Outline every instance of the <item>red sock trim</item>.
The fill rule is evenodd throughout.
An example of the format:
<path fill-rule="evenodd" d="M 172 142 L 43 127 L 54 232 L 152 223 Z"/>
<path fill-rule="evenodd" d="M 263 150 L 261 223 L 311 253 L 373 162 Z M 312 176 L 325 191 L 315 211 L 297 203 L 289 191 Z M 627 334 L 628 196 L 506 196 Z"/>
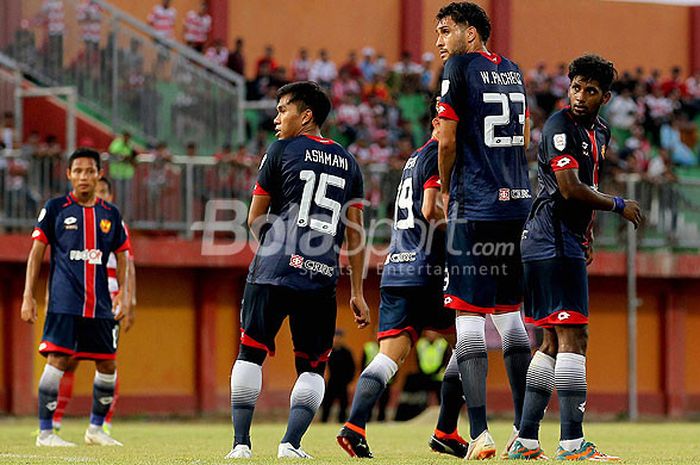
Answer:
<path fill-rule="evenodd" d="M 366 433 L 365 429 L 359 427 L 348 422 L 347 421 L 344 425 L 344 426 L 353 431 L 363 436 L 364 437 L 366 437 Z"/>

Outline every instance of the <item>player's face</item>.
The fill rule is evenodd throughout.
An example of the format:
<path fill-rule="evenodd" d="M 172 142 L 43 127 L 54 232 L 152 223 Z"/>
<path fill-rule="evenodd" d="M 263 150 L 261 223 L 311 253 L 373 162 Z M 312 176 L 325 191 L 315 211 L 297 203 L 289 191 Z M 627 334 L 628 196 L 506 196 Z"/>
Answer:
<path fill-rule="evenodd" d="M 310 120 L 311 112 L 307 110 L 300 112 L 296 103 L 290 101 L 291 95 L 285 95 L 280 98 L 277 107 L 277 114 L 274 120 L 275 128 L 275 134 L 278 139 L 285 139 L 294 137 L 300 134 L 303 127 Z"/>
<path fill-rule="evenodd" d="M 444 63 L 452 56 L 465 53 L 468 45 L 467 36 L 469 30 L 475 28 L 466 28 L 455 23 L 451 17 L 447 17 L 440 20 L 436 28 L 437 36 L 436 46 L 438 50 L 441 59 Z"/>
<path fill-rule="evenodd" d="M 111 203 L 112 201 L 112 195 L 106 182 L 98 181 L 96 191 L 96 196 L 99 198 Z"/>
<path fill-rule="evenodd" d="M 74 192 L 79 196 L 92 196 L 95 192 L 98 181 L 101 176 L 101 170 L 98 169 L 95 160 L 88 158 L 78 158 L 73 161 L 72 165 L 67 171 L 67 176 L 73 187 Z"/>
<path fill-rule="evenodd" d="M 572 81 L 569 88 L 569 99 L 572 113 L 576 116 L 581 118 L 588 119 L 594 118 L 598 114 L 600 107 L 610 99 L 610 92 L 603 92 L 599 83 L 594 80 L 588 80 L 580 76 L 576 76 Z"/>

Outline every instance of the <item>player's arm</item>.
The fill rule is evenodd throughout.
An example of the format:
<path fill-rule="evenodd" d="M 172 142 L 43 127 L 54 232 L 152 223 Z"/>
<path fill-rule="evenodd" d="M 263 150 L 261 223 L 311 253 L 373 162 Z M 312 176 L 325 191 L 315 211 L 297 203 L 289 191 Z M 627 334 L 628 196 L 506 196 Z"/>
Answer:
<path fill-rule="evenodd" d="M 116 251 L 115 254 L 117 265 L 116 271 L 118 286 L 119 289 L 113 300 L 113 304 L 112 311 L 117 321 L 120 320 L 130 313 L 130 303 L 128 298 L 129 294 L 128 281 L 128 263 L 127 250 L 123 250 L 121 251 Z"/>
<path fill-rule="evenodd" d="M 424 217 L 427 221 L 436 225 L 438 229 L 442 230 L 446 228 L 446 221 L 445 210 L 439 188 L 429 188 L 424 190 L 423 202 L 421 207 L 421 211 Z"/>
<path fill-rule="evenodd" d="M 438 153 L 438 164 L 441 187 L 442 200 L 445 204 L 443 208 L 447 208 L 447 197 L 449 193 L 450 184 L 452 171 L 456 160 L 456 138 L 458 121 L 450 119 L 441 119 Z"/>
<path fill-rule="evenodd" d="M 524 149 L 526 150 L 529 148 L 531 139 L 531 119 L 528 117 L 526 117 L 524 125 Z"/>
<path fill-rule="evenodd" d="M 347 246 L 351 286 L 351 294 L 350 305 L 358 328 L 366 327 L 370 322 L 369 308 L 364 298 L 363 289 L 363 277 L 365 262 L 365 239 L 363 213 L 362 209 L 352 206 L 347 209 L 346 247 Z"/>
<path fill-rule="evenodd" d="M 247 219 L 247 223 L 253 237 L 259 242 L 260 240 L 260 231 L 265 222 L 265 220 L 271 201 L 271 197 L 268 195 L 257 195 L 253 195 Z"/>
<path fill-rule="evenodd" d="M 34 323 L 37 319 L 37 308 L 36 301 L 34 297 L 35 289 L 43 259 L 47 246 L 43 241 L 34 240 L 27 261 L 27 266 L 21 311 L 21 316 L 22 320 L 29 323 Z"/>
<path fill-rule="evenodd" d="M 564 199 L 577 201 L 595 210 L 612 211 L 620 214 L 627 220 L 633 223 L 637 228 L 641 222 L 642 218 L 640 207 L 636 201 L 623 199 L 619 197 L 615 197 L 595 191 L 587 185 L 580 181 L 578 174 L 578 168 L 563 169 L 554 170 L 560 193 Z"/>

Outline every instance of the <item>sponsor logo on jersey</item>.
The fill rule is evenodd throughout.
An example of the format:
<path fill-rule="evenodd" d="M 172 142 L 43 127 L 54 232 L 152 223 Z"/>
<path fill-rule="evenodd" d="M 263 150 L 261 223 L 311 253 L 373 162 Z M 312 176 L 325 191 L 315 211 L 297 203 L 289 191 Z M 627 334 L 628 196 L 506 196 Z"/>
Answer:
<path fill-rule="evenodd" d="M 445 297 L 444 300 L 444 305 L 448 305 L 448 304 L 452 303 L 453 300 L 452 297 Z"/>
<path fill-rule="evenodd" d="M 405 263 L 412 262 L 416 260 L 416 252 L 403 252 L 397 253 L 387 255 L 385 262 L 385 264 L 392 263 Z"/>
<path fill-rule="evenodd" d="M 561 312 L 560 312 L 557 317 L 559 321 L 563 321 L 568 320 L 571 316 L 571 314 L 565 311 Z"/>
<path fill-rule="evenodd" d="M 564 167 L 570 164 L 571 163 L 571 159 L 568 157 L 562 157 L 556 163 L 559 168 Z"/>
<path fill-rule="evenodd" d="M 450 81 L 446 79 L 441 81 L 441 96 L 445 96 L 448 93 L 450 85 Z M 439 110 L 440 111 L 444 111 L 444 107 L 443 109 Z"/>
<path fill-rule="evenodd" d="M 86 249 L 84 250 L 71 250 L 69 256 L 70 260 L 77 261 L 86 261 L 90 264 L 95 265 L 102 265 L 102 251 L 98 249 Z"/>
<path fill-rule="evenodd" d="M 498 201 L 505 201 L 527 199 L 531 198 L 531 194 L 529 189 L 520 189 L 500 188 L 498 195 Z"/>
<path fill-rule="evenodd" d="M 558 133 L 560 134 L 555 134 L 553 137 L 553 142 L 554 146 L 557 150 L 562 151 L 565 149 L 566 145 L 566 134 L 564 133 Z"/>
<path fill-rule="evenodd" d="M 100 228 L 103 233 L 106 234 L 110 232 L 112 224 L 110 220 L 106 219 L 102 219 L 100 222 Z"/>
<path fill-rule="evenodd" d="M 78 221 L 76 217 L 71 216 L 64 219 L 64 229 L 69 230 L 77 230 L 78 228 L 77 221 Z"/>
<path fill-rule="evenodd" d="M 289 265 L 294 268 L 306 270 L 315 273 L 319 273 L 326 276 L 331 277 L 334 275 L 334 268 L 326 264 L 317 261 L 309 260 L 304 257 L 300 255 L 293 254 L 291 255 Z"/>

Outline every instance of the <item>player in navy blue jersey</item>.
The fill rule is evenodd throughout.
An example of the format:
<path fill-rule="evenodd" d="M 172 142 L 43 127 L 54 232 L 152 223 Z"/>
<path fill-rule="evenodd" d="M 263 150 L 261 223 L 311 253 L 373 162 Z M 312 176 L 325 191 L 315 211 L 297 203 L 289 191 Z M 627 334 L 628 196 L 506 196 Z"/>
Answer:
<path fill-rule="evenodd" d="M 96 369 L 93 390 L 93 400 L 90 424 L 84 436 L 86 444 L 122 446 L 102 430 L 102 425 L 113 401 L 116 378 L 116 354 L 118 339 L 118 321 L 129 313 L 128 289 L 126 285 L 128 240 L 119 211 L 115 206 L 96 197 L 97 184 L 102 175 L 99 153 L 88 149 L 79 149 L 70 156 L 67 176 L 74 188 L 69 195 L 49 200 L 41 211 L 32 236 L 34 240 L 29 256 L 21 314 L 22 320 L 32 323 L 37 320 L 37 310 L 34 296 L 41 264 L 47 245 L 51 248 L 48 309 L 39 351 L 48 359 L 38 387 L 40 433 L 36 440 L 36 446 L 75 446 L 53 433 L 53 415 L 56 408 L 60 382 L 71 358 L 95 360 Z M 108 286 L 107 259 L 112 252 L 116 255 L 119 290 L 112 300 Z"/>
<path fill-rule="evenodd" d="M 504 358 L 513 397 L 515 414 L 513 431 L 505 446 L 507 451 L 517 435 L 525 392 L 525 379 L 530 357 L 529 339 L 519 311 L 523 297 L 519 244 L 521 232 L 531 204 L 531 195 L 525 149 L 529 142 L 529 122 L 523 77 L 517 65 L 506 58 L 486 49 L 491 28 L 489 18 L 481 7 L 471 2 L 453 2 L 441 8 L 437 15 L 437 48 L 445 65 L 441 86 L 440 116 L 442 120 L 438 155 L 442 194 L 447 210 L 447 268 L 445 306 L 456 310 L 456 352 L 469 415 L 471 438 L 467 458 L 483 459 L 493 457 L 497 450 L 488 429 L 486 415 L 486 379 L 488 368 L 485 338 L 485 315 L 490 314 L 502 338 Z"/>
<path fill-rule="evenodd" d="M 522 235 L 522 258 L 524 263 L 526 292 L 525 316 L 544 329 L 543 342 L 533 358 L 527 374 L 527 390 L 519 437 L 510 450 L 510 459 L 537 459 L 545 457 L 538 440 L 539 425 L 554 387 L 558 392 L 561 428 L 556 460 L 580 460 L 613 461 L 620 459 L 599 452 L 593 444 L 584 440 L 582 424 L 586 405 L 586 390 L 585 356 L 587 347 L 588 289 L 586 266 L 592 259 L 592 225 L 595 210 L 612 211 L 618 213 L 637 227 L 641 221 L 641 213 L 637 202 L 607 195 L 598 191 L 601 168 L 610 139 L 610 129 L 598 115 L 600 108 L 611 98 L 610 87 L 617 74 L 612 63 L 596 55 L 584 55 L 570 63 L 568 75 L 571 81 L 568 94 L 571 106 L 554 114 L 545 122 L 538 154 L 539 193 L 534 203 Z"/>
<path fill-rule="evenodd" d="M 440 120 L 435 116 L 432 120 L 432 137 L 426 144 L 411 155 L 404 166 L 395 202 L 394 223 L 390 247 L 382 271 L 378 335 L 379 353 L 363 371 L 357 383 L 350 415 L 337 437 L 338 444 L 352 457 L 372 457 L 366 438 L 365 428 L 375 404 L 424 329 L 454 333 L 454 313 L 443 307 L 442 289 L 444 277 L 443 273 L 445 254 L 444 215 L 440 199 L 437 155 Z M 457 432 L 458 413 L 463 403 L 459 374 L 453 354 L 444 376 L 441 392 L 441 409 L 437 427 L 430 444 L 433 449 L 461 457 L 466 455 L 466 443 Z"/>
<path fill-rule="evenodd" d="M 248 223 L 260 245 L 250 266 L 241 309 L 241 345 L 231 376 L 232 417 L 234 428 L 233 448 L 226 458 L 248 458 L 252 456 L 250 434 L 253 411 L 261 388 L 263 363 L 267 354 L 273 355 L 275 350 L 274 338 L 285 318 L 289 316 L 298 377 L 291 394 L 291 405 L 287 430 L 278 448 L 278 457 L 306 458 L 310 457 L 301 447 L 301 440 L 322 400 L 325 388 L 323 374 L 332 346 L 336 317 L 336 287 L 339 271 L 339 251 L 345 241 L 350 267 L 351 295 L 350 305 L 359 328 L 369 324 L 369 310 L 363 295 L 364 247 L 362 210 L 363 182 L 359 167 L 352 155 L 336 142 L 322 137 L 320 130 L 331 108 L 330 100 L 315 82 L 290 83 L 279 89 L 275 127 L 278 140 L 269 147 L 262 161 L 249 212 Z"/>

